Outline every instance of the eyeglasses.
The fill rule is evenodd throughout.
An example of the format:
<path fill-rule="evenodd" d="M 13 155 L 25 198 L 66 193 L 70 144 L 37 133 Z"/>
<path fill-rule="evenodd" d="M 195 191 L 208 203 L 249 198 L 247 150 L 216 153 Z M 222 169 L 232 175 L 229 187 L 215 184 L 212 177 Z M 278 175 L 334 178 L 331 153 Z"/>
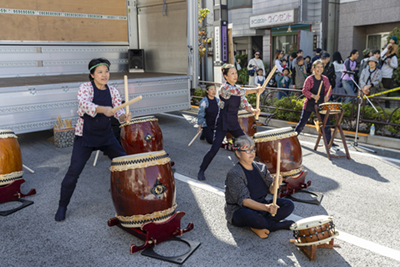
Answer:
<path fill-rule="evenodd" d="M 254 54 L 259 56 L 261 54 Z"/>
<path fill-rule="evenodd" d="M 253 153 L 251 152 L 256 152 L 256 147 L 252 148 L 254 149 L 242 150 L 239 151 L 243 151 L 247 153 L 248 154 Z"/>

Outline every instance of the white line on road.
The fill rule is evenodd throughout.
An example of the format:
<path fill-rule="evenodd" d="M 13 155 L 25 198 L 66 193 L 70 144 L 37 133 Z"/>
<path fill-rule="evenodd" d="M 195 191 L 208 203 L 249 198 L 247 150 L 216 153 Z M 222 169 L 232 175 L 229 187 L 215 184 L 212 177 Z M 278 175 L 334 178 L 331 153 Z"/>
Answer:
<path fill-rule="evenodd" d="M 335 238 L 342 240 L 346 242 L 371 251 L 380 255 L 388 257 L 400 262 L 400 251 L 386 247 L 381 245 L 355 236 L 338 230 L 339 232 L 339 236 Z M 176 179 L 186 183 L 197 187 L 202 189 L 219 195 L 224 197 L 224 190 L 220 188 L 213 186 L 207 184 L 178 173 L 175 173 L 174 175 Z M 297 221 L 304 218 L 296 215 L 292 214 L 288 218 L 292 220 Z"/>

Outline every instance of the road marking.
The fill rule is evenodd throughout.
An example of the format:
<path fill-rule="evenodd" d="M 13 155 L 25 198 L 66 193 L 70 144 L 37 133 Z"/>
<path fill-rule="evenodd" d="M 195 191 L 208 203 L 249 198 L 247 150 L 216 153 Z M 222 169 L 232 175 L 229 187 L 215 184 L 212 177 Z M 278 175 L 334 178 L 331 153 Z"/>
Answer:
<path fill-rule="evenodd" d="M 361 238 L 355 236 L 339 230 L 339 236 L 336 238 L 359 247 L 365 249 L 369 250 L 375 253 L 395 260 L 400 262 L 400 251 L 390 248 L 381 245 Z M 220 188 L 201 182 L 186 176 L 178 173 L 174 173 L 175 179 L 176 179 L 186 183 L 197 187 L 210 192 L 221 196 L 225 196 L 224 194 L 224 190 Z M 287 218 L 292 220 L 297 221 L 304 218 L 297 215 L 292 214 Z"/>

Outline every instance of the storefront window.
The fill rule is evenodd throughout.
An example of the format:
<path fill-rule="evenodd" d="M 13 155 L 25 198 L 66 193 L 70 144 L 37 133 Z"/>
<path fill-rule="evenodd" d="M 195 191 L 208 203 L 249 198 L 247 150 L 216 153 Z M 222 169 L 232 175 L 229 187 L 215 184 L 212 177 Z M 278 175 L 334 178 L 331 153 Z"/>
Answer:
<path fill-rule="evenodd" d="M 293 52 L 297 52 L 297 35 L 285 35 L 283 36 L 274 36 L 273 39 L 273 54 L 274 54 L 276 50 L 282 50 L 285 55 L 287 54 L 291 54 Z"/>
<path fill-rule="evenodd" d="M 371 50 L 381 50 L 387 42 L 387 39 L 389 35 L 389 31 L 385 33 L 371 34 L 367 36 L 367 48 L 369 48 Z"/>

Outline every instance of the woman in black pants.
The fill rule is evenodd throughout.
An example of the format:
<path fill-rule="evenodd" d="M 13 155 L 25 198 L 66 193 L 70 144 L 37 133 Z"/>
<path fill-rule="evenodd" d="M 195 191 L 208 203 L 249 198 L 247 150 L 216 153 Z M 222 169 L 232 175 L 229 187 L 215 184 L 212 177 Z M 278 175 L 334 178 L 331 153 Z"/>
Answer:
<path fill-rule="evenodd" d="M 253 109 L 246 99 L 246 94 L 259 92 L 260 95 L 264 90 L 264 88 L 248 89 L 242 88 L 236 85 L 237 77 L 238 77 L 236 69 L 233 64 L 224 64 L 221 70 L 226 81 L 227 82 L 221 85 L 219 99 L 220 97 L 219 105 L 220 109 L 217 118 L 217 125 L 215 130 L 213 143 L 211 148 L 204 157 L 198 175 L 198 180 L 205 180 L 205 175 L 203 174 L 219 150 L 224 138 L 229 131 L 235 138 L 245 134 L 241 128 L 238 119 L 238 114 L 239 108 L 244 108 L 248 113 L 259 114 L 260 110 Z"/>
<path fill-rule="evenodd" d="M 131 113 L 126 115 L 123 109 L 114 112 L 113 107 L 121 106 L 121 98 L 117 89 L 107 85 L 110 76 L 109 71 L 110 61 L 101 58 L 91 60 L 88 66 L 90 73 L 90 82 L 84 83 L 80 86 L 78 93 L 78 102 L 79 100 L 78 112 L 79 118 L 75 127 L 75 136 L 70 166 L 62 182 L 61 187 L 59 206 L 55 216 L 56 222 L 61 222 L 65 220 L 67 207 L 74 191 L 78 178 L 91 154 L 95 150 L 101 150 L 111 159 L 117 157 L 127 155 L 115 137 L 112 130 L 110 117 L 113 116 L 121 122 L 131 120 Z"/>

